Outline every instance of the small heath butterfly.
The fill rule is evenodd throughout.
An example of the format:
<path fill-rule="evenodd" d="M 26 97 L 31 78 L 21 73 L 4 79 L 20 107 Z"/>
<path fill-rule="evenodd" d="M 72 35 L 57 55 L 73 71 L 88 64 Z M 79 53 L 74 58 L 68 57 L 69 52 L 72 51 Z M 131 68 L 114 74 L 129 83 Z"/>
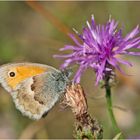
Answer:
<path fill-rule="evenodd" d="M 32 119 L 39 119 L 47 113 L 54 105 L 64 93 L 67 85 L 69 82 L 69 73 L 66 69 L 66 71 L 61 71 L 54 68 L 50 66 L 41 64 L 33 63 L 16 63 L 14 64 L 10 64 L 2 65 L 0 68 L 0 82 L 2 85 L 11 95 L 15 104 L 16 108 L 21 111 L 23 115 L 27 116 Z"/>

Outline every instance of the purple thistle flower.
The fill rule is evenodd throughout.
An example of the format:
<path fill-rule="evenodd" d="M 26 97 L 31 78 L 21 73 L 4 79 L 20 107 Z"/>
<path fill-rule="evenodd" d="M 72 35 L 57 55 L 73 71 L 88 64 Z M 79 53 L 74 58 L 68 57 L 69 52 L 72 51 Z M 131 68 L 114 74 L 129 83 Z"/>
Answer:
<path fill-rule="evenodd" d="M 63 48 L 60 49 L 60 51 L 68 50 L 72 50 L 72 53 L 64 55 L 55 55 L 55 57 L 65 59 L 63 65 L 60 67 L 63 69 L 67 67 L 72 64 L 78 64 L 79 68 L 74 78 L 74 82 L 79 83 L 82 74 L 87 68 L 91 68 L 95 71 L 96 75 L 96 83 L 97 85 L 100 80 L 103 80 L 106 73 L 111 72 L 116 68 L 117 69 L 122 73 L 124 74 L 119 65 L 119 63 L 130 66 L 132 66 L 132 64 L 131 63 L 121 59 L 121 58 L 117 56 L 125 54 L 126 55 L 140 55 L 140 52 L 129 51 L 131 50 L 129 49 L 136 48 L 140 48 L 140 37 L 135 37 L 140 33 L 139 26 L 137 26 L 129 33 L 124 37 L 122 35 L 122 29 L 117 30 L 117 28 L 118 22 L 110 18 L 108 22 L 104 25 L 96 25 L 94 20 L 94 16 L 92 16 L 91 21 L 91 25 L 87 20 L 87 27 L 84 28 L 82 34 L 78 34 L 77 30 L 76 32 L 82 41 L 82 43 L 81 43 L 77 40 L 73 34 L 70 34 L 70 36 L 75 43 L 75 45 L 67 45 Z"/>

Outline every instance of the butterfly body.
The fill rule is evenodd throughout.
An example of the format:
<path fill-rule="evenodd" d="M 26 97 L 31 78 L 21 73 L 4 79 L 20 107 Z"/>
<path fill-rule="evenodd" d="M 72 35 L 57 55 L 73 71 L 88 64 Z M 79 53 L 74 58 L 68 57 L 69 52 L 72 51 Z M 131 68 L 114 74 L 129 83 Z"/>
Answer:
<path fill-rule="evenodd" d="M 64 93 L 67 85 L 69 81 L 68 77 L 65 73 L 54 68 L 50 66 L 46 65 L 31 63 L 17 63 L 15 64 L 11 64 L 5 65 L 0 67 L 0 82 L 5 89 L 10 93 L 12 97 L 17 109 L 21 111 L 23 115 L 27 116 L 32 119 L 39 119 L 50 110 L 59 99 Z"/>

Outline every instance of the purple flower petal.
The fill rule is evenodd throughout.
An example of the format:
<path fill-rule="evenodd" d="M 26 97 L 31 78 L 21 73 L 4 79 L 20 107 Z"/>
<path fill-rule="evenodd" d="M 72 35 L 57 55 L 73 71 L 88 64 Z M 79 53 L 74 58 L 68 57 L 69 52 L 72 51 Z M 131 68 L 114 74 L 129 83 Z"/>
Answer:
<path fill-rule="evenodd" d="M 74 82 L 79 83 L 81 79 L 81 77 L 83 73 L 87 68 L 91 68 L 95 71 L 96 75 L 96 84 L 98 84 L 100 80 L 102 80 L 107 73 L 110 72 L 110 73 L 115 69 L 119 70 L 122 74 L 127 75 L 123 71 L 119 65 L 120 64 L 126 65 L 128 66 L 132 66 L 132 64 L 131 63 L 127 61 L 117 57 L 119 55 L 133 55 L 140 56 L 140 51 L 138 51 L 140 47 L 140 36 L 136 36 L 140 33 L 139 28 L 139 26 L 137 26 L 129 33 L 124 37 L 123 38 L 122 27 L 121 29 L 117 29 L 118 24 L 115 20 L 110 18 L 108 22 L 104 25 L 96 25 L 95 23 L 94 16 L 92 16 L 91 19 L 91 25 L 87 20 L 87 26 L 83 28 L 83 30 L 82 34 L 80 34 L 75 30 L 76 34 L 79 36 L 81 41 L 77 40 L 75 36 L 71 33 L 70 36 L 75 43 L 75 45 L 65 45 L 65 47 L 60 49 L 60 51 L 71 50 L 72 52 L 68 54 L 56 55 L 54 56 L 61 59 L 64 59 L 64 62 L 61 68 L 65 68 L 69 66 L 74 64 L 78 64 L 79 68 L 74 78 Z M 129 50 L 133 48 L 138 50 L 136 50 L 136 52 Z"/>
<path fill-rule="evenodd" d="M 131 39 L 136 36 L 139 32 L 139 26 L 137 24 L 136 28 L 131 31 L 124 39 L 126 41 L 130 40 Z"/>
<path fill-rule="evenodd" d="M 137 56 L 140 56 L 140 52 L 125 52 L 124 54 Z"/>
<path fill-rule="evenodd" d="M 76 83 L 80 83 L 81 76 L 84 71 L 85 67 L 84 69 L 84 66 L 80 66 L 77 72 L 76 71 L 76 75 L 74 77 L 74 82 Z"/>
<path fill-rule="evenodd" d="M 118 64 L 116 59 L 112 58 L 113 59 L 109 60 L 109 64 L 110 64 L 116 68 L 118 70 L 124 75 L 128 75 L 126 74 L 125 73 L 120 67 Z"/>
<path fill-rule="evenodd" d="M 75 43 L 77 45 L 80 47 L 81 45 L 78 41 L 73 34 L 69 34 L 70 38 L 72 38 L 72 39 Z"/>
<path fill-rule="evenodd" d="M 125 60 L 119 59 L 121 58 L 116 58 L 116 62 L 117 60 L 118 62 L 128 66 L 132 66 L 130 67 L 134 66 L 129 62 Z"/>
<path fill-rule="evenodd" d="M 103 74 L 105 67 L 106 61 L 105 59 L 102 63 L 102 64 L 99 69 L 97 73 L 96 84 L 97 85 L 98 84 L 101 79 L 102 81 L 103 75 Z"/>
<path fill-rule="evenodd" d="M 64 58 L 73 57 L 74 55 L 74 53 L 70 54 L 60 55 L 53 55 L 54 58 Z"/>
<path fill-rule="evenodd" d="M 58 49 L 61 51 L 70 50 L 81 50 L 81 48 L 79 48 L 76 46 L 71 45 L 67 45 L 63 48 Z"/>

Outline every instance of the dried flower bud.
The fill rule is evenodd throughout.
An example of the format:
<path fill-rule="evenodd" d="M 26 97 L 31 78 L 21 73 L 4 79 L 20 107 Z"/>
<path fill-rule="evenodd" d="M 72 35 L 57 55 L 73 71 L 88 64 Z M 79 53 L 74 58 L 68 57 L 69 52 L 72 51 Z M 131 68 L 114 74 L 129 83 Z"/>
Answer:
<path fill-rule="evenodd" d="M 98 123 L 96 119 L 91 117 L 88 113 L 88 109 L 87 102 L 83 88 L 79 85 L 81 84 L 72 84 L 67 87 L 66 92 L 64 99 L 64 101 L 65 105 L 69 106 L 74 114 L 76 119 L 75 126 L 75 138 L 82 139 L 93 139 L 102 138 L 103 131 L 101 127 Z"/>
<path fill-rule="evenodd" d="M 87 112 L 87 103 L 84 92 L 82 88 L 79 84 L 74 85 L 73 83 L 72 85 L 67 87 L 65 97 L 65 101 L 68 106 L 70 106 L 73 112 L 77 117 L 78 114 L 78 116 L 83 114 Z"/>

